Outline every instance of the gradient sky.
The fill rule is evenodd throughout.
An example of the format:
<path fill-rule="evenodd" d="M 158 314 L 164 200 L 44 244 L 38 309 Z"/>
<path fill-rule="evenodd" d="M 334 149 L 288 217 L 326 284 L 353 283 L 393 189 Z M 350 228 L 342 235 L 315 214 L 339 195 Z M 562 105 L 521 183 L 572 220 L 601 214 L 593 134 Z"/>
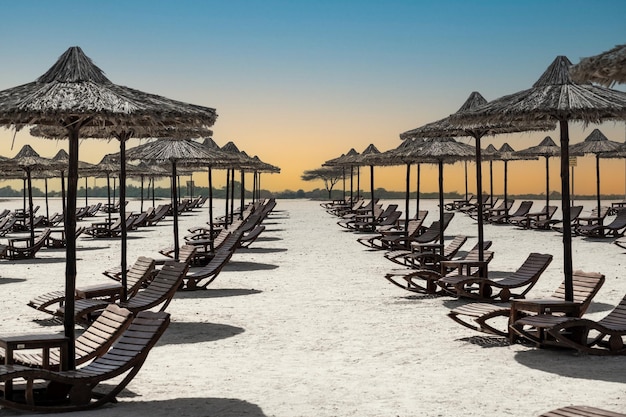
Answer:
<path fill-rule="evenodd" d="M 302 170 L 312 169 L 354 147 L 359 153 L 372 142 L 382 151 L 398 146 L 400 133 L 454 113 L 474 90 L 489 100 L 530 87 L 557 55 L 567 55 L 574 64 L 582 57 L 594 55 L 626 41 L 626 2 L 622 0 L 428 1 L 374 1 L 358 0 L 170 1 L 146 0 L 100 1 L 3 1 L 3 21 L 0 27 L 0 90 L 32 81 L 46 71 L 68 47 L 78 45 L 113 82 L 179 100 L 216 108 L 219 116 L 213 128 L 215 141 L 221 145 L 231 140 L 248 153 L 282 168 L 281 175 L 264 175 L 263 186 L 274 191 L 320 188 L 323 184 L 301 182 Z M 541 192 L 544 188 L 544 162 L 510 163 L 510 193 Z M 13 132 L 0 129 L 0 155 L 12 156 L 28 142 L 43 156 L 51 156 L 66 143 L 31 138 L 26 132 L 17 134 L 12 148 Z M 624 193 L 624 161 L 602 161 L 603 193 Z M 595 174 L 593 157 L 580 158 L 576 174 L 576 193 L 594 194 Z M 96 163 L 107 153 L 118 151 L 117 143 L 87 139 L 81 142 L 80 159 Z M 484 139 L 483 144 L 509 142 L 516 150 L 537 144 L 547 133 L 529 133 Z M 377 186 L 399 190 L 404 188 L 404 168 L 376 168 Z M 446 190 L 463 191 L 462 164 L 446 167 Z M 599 126 L 609 139 L 624 142 L 626 134 L 624 123 L 606 123 Z M 424 191 L 436 191 L 435 167 L 423 167 Z M 596 126 L 572 125 L 571 143 L 583 140 Z M 551 189 L 560 189 L 556 160 L 551 168 Z M 501 177 L 502 163 L 494 163 L 495 174 Z M 501 192 L 501 178 L 497 178 L 494 192 Z M 198 183 L 207 183 L 201 175 L 194 176 Z M 548 132 L 555 140 L 559 132 Z M 140 143 L 132 139 L 128 147 Z"/>

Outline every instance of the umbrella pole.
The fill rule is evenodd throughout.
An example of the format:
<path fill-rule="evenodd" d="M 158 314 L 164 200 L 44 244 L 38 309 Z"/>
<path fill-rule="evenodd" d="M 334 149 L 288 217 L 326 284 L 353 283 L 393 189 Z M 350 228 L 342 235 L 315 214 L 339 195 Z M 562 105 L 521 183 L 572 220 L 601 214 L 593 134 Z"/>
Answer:
<path fill-rule="evenodd" d="M 225 198 L 225 209 L 224 224 L 224 228 L 228 230 L 229 209 L 229 204 L 230 182 L 230 171 L 229 167 L 226 171 L 226 185 L 225 189 L 226 193 Z"/>
<path fill-rule="evenodd" d="M 344 202 L 346 198 L 346 172 L 345 167 L 346 166 L 342 167 L 342 177 L 343 191 L 342 195 Z M 625 192 L 625 200 L 626 198 L 626 190 Z M 626 167 L 626 164 L 625 165 Z"/>
<path fill-rule="evenodd" d="M 111 197 L 110 178 L 110 173 L 107 172 L 107 190 L 108 210 L 107 209 L 108 217 L 108 227 L 110 227 L 111 223 L 111 210 L 112 212 Z"/>
<path fill-rule="evenodd" d="M 561 184 L 562 196 L 561 201 L 562 205 L 563 231 L 564 261 L 565 301 L 573 301 L 573 280 L 572 282 L 573 268 L 571 238 L 570 208 L 569 203 L 570 198 L 569 191 L 570 184 L 569 183 L 569 132 L 567 120 L 559 120 L 560 130 L 561 162 Z"/>
<path fill-rule="evenodd" d="M 62 207 L 64 219 L 64 224 L 67 220 L 66 217 L 67 213 L 66 208 L 66 191 L 65 184 L 64 171 L 61 171 L 61 179 L 62 203 Z"/>
<path fill-rule="evenodd" d="M 410 193 L 410 163 L 407 163 L 406 168 L 406 185 L 405 206 L 405 214 L 404 231 L 408 230 L 409 215 Z"/>
<path fill-rule="evenodd" d="M 66 362 L 68 370 L 75 370 L 75 293 L 76 271 L 76 240 L 75 236 L 76 228 L 76 206 L 78 177 L 79 131 L 77 127 L 68 127 L 69 145 L 69 149 L 67 199 L 67 212 L 64 224 L 67 244 L 66 245 L 65 297 L 64 312 L 64 335 L 69 339 Z"/>
<path fill-rule="evenodd" d="M 416 201 L 416 218 L 419 218 L 420 202 L 420 186 L 421 168 L 421 164 L 417 163 L 417 180 Z"/>
<path fill-rule="evenodd" d="M 33 208 L 32 187 L 32 183 L 31 170 L 29 167 L 26 171 L 27 176 L 28 190 L 29 215 L 30 228 L 30 247 L 34 246 L 35 233 L 34 228 L 34 217 Z"/>
<path fill-rule="evenodd" d="M 190 176 L 189 184 L 189 188 L 190 196 L 189 194 L 190 200 L 193 200 L 194 193 L 193 178 L 193 173 L 191 173 Z"/>
<path fill-rule="evenodd" d="M 234 167 L 231 171 L 231 179 L 230 183 L 231 185 L 231 190 L 230 197 L 231 195 L 230 204 L 230 219 L 229 224 L 232 224 L 234 219 L 234 204 L 235 184 L 235 171 Z"/>
<path fill-rule="evenodd" d="M 151 178 L 152 186 L 151 184 L 152 190 L 152 200 L 153 208 L 157 209 L 156 208 L 155 201 L 155 177 Z"/>
<path fill-rule="evenodd" d="M 492 202 L 491 206 L 493 209 L 493 166 L 493 162 L 491 159 L 489 162 L 490 186 L 490 194 L 492 197 Z M 507 206 L 507 203 L 506 198 L 504 202 L 505 204 L 505 210 Z"/>
<path fill-rule="evenodd" d="M 113 197 L 112 201 L 115 206 L 116 194 L 116 177 L 113 177 Z"/>
<path fill-rule="evenodd" d="M 127 233 L 126 210 L 126 141 L 130 136 L 129 132 L 119 136 L 120 144 L 120 172 L 119 185 L 121 232 L 121 278 L 122 292 L 120 298 L 122 302 L 126 301 L 128 296 L 127 289 Z"/>
<path fill-rule="evenodd" d="M 571 197 L 572 201 L 571 205 L 574 206 L 574 194 L 575 196 L 574 189 L 574 167 L 573 165 L 571 168 Z"/>
<path fill-rule="evenodd" d="M 240 172 L 241 181 L 240 192 L 240 209 L 239 220 L 243 219 L 243 212 L 245 204 L 245 171 L 242 169 Z"/>
<path fill-rule="evenodd" d="M 597 195 L 597 199 L 598 215 L 600 219 L 601 217 L 601 210 L 600 179 L 600 158 L 599 154 L 596 154 L 596 174 L 597 182 L 596 187 Z"/>
<path fill-rule="evenodd" d="M 25 176 L 23 179 L 23 211 L 24 215 L 25 216 L 27 212 L 26 211 L 27 203 L 26 205 L 27 197 L 27 179 Z M 24 216 L 24 221 L 24 223 L 26 219 Z"/>
<path fill-rule="evenodd" d="M 504 162 L 504 193 L 505 205 L 508 200 L 508 160 L 505 159 L 503 162 Z M 505 212 L 505 219 L 508 223 L 509 212 L 507 209 Z"/>
<path fill-rule="evenodd" d="M 370 164 L 370 187 L 371 191 L 372 209 L 372 229 L 375 230 L 375 222 L 376 220 L 374 207 L 375 209 L 374 198 L 374 166 Z"/>
<path fill-rule="evenodd" d="M 86 175 L 85 178 L 85 206 L 88 206 L 88 179 Z"/>
<path fill-rule="evenodd" d="M 141 181 L 140 188 L 140 199 L 141 203 L 140 204 L 140 211 L 143 212 L 144 200 L 144 177 L 142 174 L 140 177 Z"/>
<path fill-rule="evenodd" d="M 467 202 L 468 198 L 468 176 L 467 161 L 464 161 L 464 172 L 465 190 L 465 199 Z"/>
<path fill-rule="evenodd" d="M 45 195 L 46 213 L 46 218 L 49 224 L 50 217 L 49 214 L 49 210 L 48 191 L 48 183 L 47 178 L 44 178 L 45 190 Z"/>
<path fill-rule="evenodd" d="M 484 244 L 483 210 L 483 201 L 482 196 L 483 192 L 482 187 L 482 171 L 481 158 L 482 160 L 481 151 L 481 137 L 478 135 L 475 136 L 476 152 L 476 170 L 477 192 L 478 198 L 477 205 L 478 211 L 477 215 L 478 227 L 479 262 L 484 262 L 484 252 L 483 248 Z M 493 207 L 493 195 L 491 195 L 491 207 Z"/>
<path fill-rule="evenodd" d="M 208 183 L 209 187 L 208 191 L 209 203 L 209 220 L 210 232 L 211 240 L 213 237 L 214 228 L 213 219 L 213 198 L 212 175 L 212 169 L 209 165 L 208 170 Z"/>
<path fill-rule="evenodd" d="M 357 171 L 357 198 L 361 197 L 360 191 L 361 193 L 360 186 L 360 166 L 358 166 L 356 167 Z"/>
<path fill-rule="evenodd" d="M 353 191 L 353 166 L 350 166 L 350 198 L 351 204 L 354 204 Z"/>
<path fill-rule="evenodd" d="M 549 156 L 546 156 L 546 210 L 548 210 L 549 205 L 550 201 L 549 190 Z"/>
<path fill-rule="evenodd" d="M 438 162 L 439 166 L 439 174 L 438 178 L 439 190 L 439 213 L 440 217 L 439 224 L 439 240 L 441 245 L 445 244 L 444 243 L 444 204 L 443 191 L 444 193 L 443 184 L 443 161 L 441 160 Z"/>
<path fill-rule="evenodd" d="M 178 207 L 177 184 L 176 162 L 173 158 L 171 161 L 172 165 L 172 188 L 173 218 L 174 248 L 174 257 L 177 261 L 179 258 L 179 254 L 178 231 Z"/>

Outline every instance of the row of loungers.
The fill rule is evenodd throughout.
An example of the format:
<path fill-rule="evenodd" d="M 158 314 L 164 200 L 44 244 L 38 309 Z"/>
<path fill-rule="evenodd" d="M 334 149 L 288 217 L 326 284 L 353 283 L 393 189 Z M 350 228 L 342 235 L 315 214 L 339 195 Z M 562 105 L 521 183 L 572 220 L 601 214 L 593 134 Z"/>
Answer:
<path fill-rule="evenodd" d="M 127 270 L 127 299 L 121 300 L 122 287 L 119 281 L 122 270 L 114 268 L 103 273 L 114 281 L 90 286 L 77 286 L 74 303 L 76 320 L 87 327 L 76 340 L 75 364 L 78 370 L 66 371 L 59 350 L 51 350 L 46 355 L 28 354 L 13 351 L 0 369 L 0 381 L 4 393 L 0 397 L 0 405 L 17 409 L 42 412 L 58 412 L 91 409 L 109 402 L 117 402 L 116 397 L 138 372 L 153 347 L 169 325 L 170 316 L 165 310 L 178 290 L 206 287 L 217 275 L 237 247 L 248 245 L 256 239 L 251 237 L 246 244 L 242 240 L 264 220 L 275 206 L 275 201 L 268 200 L 252 209 L 250 216 L 231 226 L 223 243 L 216 248 L 211 260 L 197 270 L 190 272 L 191 263 L 196 259 L 197 246 L 183 245 L 178 259 L 154 259 L 142 256 Z M 60 290 L 41 295 L 27 303 L 31 307 L 61 318 L 65 313 L 65 291 Z M 10 342 L 19 344 L 39 342 L 14 336 Z M 105 392 L 100 388 L 97 394 L 93 388 L 103 386 Z M 209 281 L 201 285 L 203 279 Z"/>
<path fill-rule="evenodd" d="M 488 250 L 491 242 L 484 242 L 484 257 L 482 261 L 478 261 L 478 248 L 474 247 L 463 256 L 458 256 L 460 249 L 467 240 L 467 236 L 456 236 L 446 245 L 423 244 L 412 242 L 409 249 L 394 250 L 381 244 L 378 249 L 387 250 L 385 258 L 403 267 L 385 274 L 386 279 L 404 290 L 421 294 L 444 295 L 467 299 L 468 303 L 450 310 L 447 317 L 472 330 L 508 338 L 510 342 L 523 341 L 539 347 L 555 347 L 573 349 L 585 354 L 604 355 L 626 355 L 626 297 L 602 319 L 597 321 L 585 318 L 584 314 L 605 281 L 604 275 L 577 270 L 573 274 L 573 301 L 565 301 L 565 285 L 564 281 L 550 296 L 528 297 L 530 292 L 553 259 L 549 254 L 531 253 L 518 270 L 497 278 L 489 278 L 486 266 L 493 257 L 493 252 Z M 626 415 L 614 412 L 586 406 L 569 406 L 544 413 L 541 417 L 571 417 L 576 416 L 599 417 L 622 417 Z M 524 218 L 522 228 L 545 220 L 553 226 L 557 221 L 549 221 L 551 208 L 544 220 L 534 213 Z M 591 215 L 588 219 L 580 218 L 580 229 L 598 230 Z M 616 218 L 612 223 L 622 228 L 621 223 L 626 215 L 626 210 L 615 209 Z M 445 206 L 449 212 L 468 206 L 459 200 Z M 606 230 L 613 231 L 610 225 L 603 226 L 602 236 Z M 329 213 L 334 214 L 328 207 L 324 207 Z M 363 244 L 368 239 L 358 239 Z M 576 212 L 574 217 L 579 218 L 580 213 Z"/>
<path fill-rule="evenodd" d="M 574 301 L 565 302 L 564 283 L 552 294 L 545 298 L 528 298 L 530 292 L 553 259 L 549 254 L 531 253 L 517 270 L 503 276 L 492 278 L 488 276 L 487 265 L 494 255 L 488 248 L 491 242 L 485 242 L 483 261 L 477 260 L 478 248 L 473 248 L 463 256 L 458 256 L 459 250 L 468 238 L 456 235 L 447 245 L 435 245 L 412 242 L 410 249 L 395 250 L 381 245 L 382 249 L 386 249 L 385 258 L 404 268 L 393 270 L 385 275 L 386 279 L 402 289 L 415 293 L 445 295 L 476 301 L 454 309 L 449 314 L 450 318 L 471 329 L 491 334 L 508 337 L 512 341 L 523 339 L 539 346 L 559 346 L 573 348 L 588 354 L 613 355 L 626 354 L 626 298 L 602 320 L 595 321 L 582 317 L 604 282 L 603 274 L 580 271 L 574 271 Z M 494 304 L 494 302 L 507 302 L 506 306 Z M 624 211 L 619 210 L 616 219 Z"/>

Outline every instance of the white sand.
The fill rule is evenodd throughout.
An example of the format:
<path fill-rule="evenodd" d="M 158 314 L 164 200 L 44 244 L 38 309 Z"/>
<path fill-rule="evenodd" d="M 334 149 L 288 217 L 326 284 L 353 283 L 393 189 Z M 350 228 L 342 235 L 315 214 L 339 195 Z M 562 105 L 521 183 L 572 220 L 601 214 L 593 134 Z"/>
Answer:
<path fill-rule="evenodd" d="M 626 357 L 579 356 L 568 351 L 539 350 L 522 345 L 509 346 L 502 338 L 490 337 L 464 328 L 446 317 L 448 310 L 464 302 L 449 297 L 418 297 L 388 283 L 382 276 L 395 265 L 384 259 L 382 252 L 370 251 L 356 242 L 356 235 L 345 231 L 315 201 L 278 201 L 277 211 L 265 222 L 267 230 L 250 249 L 237 251 L 230 264 L 206 291 L 178 293 L 168 309 L 173 322 L 135 379 L 120 396 L 120 403 L 88 412 L 94 416 L 142 415 L 172 416 L 535 416 L 550 409 L 571 404 L 584 404 L 620 411 L 626 410 Z M 64 251 L 43 249 L 36 261 L 13 262 L 1 261 L 0 279 L 4 320 L 0 324 L 0 334 L 23 332 L 62 332 L 61 326 L 43 326 L 40 321 L 48 316 L 25 306 L 30 298 L 45 291 L 63 288 Z M 487 225 L 484 237 L 494 240 L 495 257 L 489 271 L 514 271 L 531 251 L 551 253 L 555 258 L 530 295 L 548 295 L 562 280 L 561 236 L 557 233 L 520 230 L 512 227 Z M 608 240 L 599 242 L 574 238 L 574 269 L 603 272 L 607 279 L 587 314 L 599 319 L 626 294 L 623 251 Z M 78 283 L 88 284 L 105 280 L 100 271 L 119 262 L 119 240 L 79 239 Z M 171 220 L 154 227 L 129 233 L 129 263 L 139 255 L 157 256 L 157 249 L 171 244 Z M 470 218 L 457 214 L 446 233 L 470 235 L 465 249 L 476 243 L 476 224 Z M 208 217 L 206 208 L 181 218 L 181 230 L 204 223 Z M 437 218 L 435 201 L 427 201 L 422 204 L 431 211 L 427 223 Z M 0 207 L 18 207 L 21 202 L 0 202 Z M 17 412 L 2 409 L 0 415 L 23 415 Z M 130 210 L 138 210 L 139 202 L 130 202 Z M 215 210 L 223 212 L 223 203 L 218 202 Z"/>

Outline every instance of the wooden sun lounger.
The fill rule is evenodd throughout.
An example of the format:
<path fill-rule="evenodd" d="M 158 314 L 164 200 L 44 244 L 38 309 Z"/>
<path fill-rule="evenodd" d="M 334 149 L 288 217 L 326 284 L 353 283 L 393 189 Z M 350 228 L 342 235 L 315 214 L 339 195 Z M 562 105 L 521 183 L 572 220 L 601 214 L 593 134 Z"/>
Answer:
<path fill-rule="evenodd" d="M 140 256 L 128 271 L 127 276 L 128 296 L 130 297 L 137 293 L 141 288 L 147 284 L 153 275 L 155 267 L 155 261 L 150 258 Z M 110 302 L 117 300 L 121 294 L 122 288 L 121 283 L 108 283 L 85 286 L 76 287 L 76 299 L 93 298 L 104 299 Z M 46 293 L 36 297 L 28 302 L 28 306 L 37 310 L 45 312 L 54 315 L 58 307 L 62 306 L 65 300 L 65 290 L 59 290 Z M 56 308 L 52 309 L 49 307 L 58 304 Z"/>
<path fill-rule="evenodd" d="M 109 402 L 117 402 L 116 397 L 132 380 L 139 371 L 151 350 L 168 327 L 170 320 L 169 313 L 139 312 L 125 331 L 109 350 L 84 367 L 71 371 L 55 371 L 33 368 L 17 365 L 0 365 L 0 381 L 3 385 L 4 396 L 0 397 L 0 404 L 4 407 L 30 411 L 47 412 L 59 412 L 83 410 L 94 408 Z M 109 381 L 124 374 L 123 379 L 117 379 L 111 384 L 102 384 L 107 391 L 103 393 L 93 391 L 102 382 Z M 15 381 L 17 386 L 21 380 L 27 381 L 23 390 L 7 389 Z M 45 385 L 35 384 L 35 380 L 42 380 Z"/>
<path fill-rule="evenodd" d="M 384 276 L 388 281 L 402 289 L 412 292 L 424 294 L 435 294 L 441 292 L 437 286 L 437 281 L 442 278 L 442 273 L 431 269 L 403 269 L 389 272 Z M 474 248 L 463 257 L 452 261 L 441 261 L 441 270 L 447 274 L 456 274 L 456 267 L 463 264 L 467 265 L 467 274 L 474 275 L 480 272 L 482 268 L 478 266 L 479 254 L 478 248 Z M 493 258 L 494 253 L 491 251 L 483 250 L 484 259 L 483 264 L 488 264 Z M 453 268 L 449 268 L 444 265 L 448 263 L 455 266 Z M 492 244 L 489 240 L 487 247 Z"/>
<path fill-rule="evenodd" d="M 539 223 L 538 226 L 545 229 L 549 228 L 555 231 L 561 232 L 562 234 L 563 229 L 563 225 L 562 227 L 563 220 L 550 219 L 545 223 Z M 584 206 L 570 206 L 570 226 L 574 227 L 575 223 L 582 212 Z"/>
<path fill-rule="evenodd" d="M 129 310 L 135 314 L 141 311 L 145 311 L 159 306 L 159 311 L 164 311 L 170 303 L 176 292 L 181 286 L 189 265 L 182 262 L 172 261 L 168 261 L 158 272 L 146 288 L 140 290 L 133 296 L 124 302 L 119 302 L 118 305 Z M 75 314 L 77 322 L 84 321 L 90 322 L 96 313 L 106 308 L 110 303 L 106 301 L 90 298 L 92 299 L 79 299 L 75 301 Z M 64 309 L 62 306 L 54 313 L 60 316 L 64 315 Z"/>
<path fill-rule="evenodd" d="M 563 302 L 565 298 L 565 285 L 563 281 L 553 294 L 544 299 L 537 299 L 515 300 L 515 310 L 511 309 L 512 304 L 506 305 L 499 305 L 487 303 L 468 303 L 452 310 L 447 314 L 451 319 L 464 326 L 477 331 L 506 337 L 510 337 L 509 326 L 519 318 L 539 313 L 530 310 L 542 305 L 546 308 L 554 308 L 555 302 Z M 585 313 L 594 297 L 602 286 L 605 280 L 605 276 L 597 273 L 588 273 L 578 270 L 573 273 L 574 303 L 577 307 L 576 311 L 567 313 L 579 317 Z M 552 311 L 553 314 L 564 314 L 557 311 Z M 505 322 L 500 328 L 496 326 Z M 523 307 L 527 306 L 528 310 Z"/>
<path fill-rule="evenodd" d="M 458 252 L 463 245 L 467 240 L 467 236 L 460 235 L 453 238 L 447 245 L 443 247 L 443 254 L 439 244 L 420 244 L 412 245 L 411 253 L 405 254 L 396 254 L 399 251 L 389 252 L 384 257 L 393 262 L 416 269 L 431 269 L 439 271 L 441 261 L 452 259 Z"/>
<path fill-rule="evenodd" d="M 121 308 L 114 304 L 110 304 L 99 317 L 76 338 L 75 343 L 75 364 L 80 365 L 89 361 L 96 357 L 104 354 L 114 342 L 127 327 L 130 323 L 132 315 L 129 310 Z M 45 357 L 41 352 L 29 353 L 25 353 L 19 350 L 12 352 L 12 362 L 21 365 L 32 367 L 59 370 L 61 364 L 60 349 L 51 349 Z"/>
<path fill-rule="evenodd" d="M 242 235 L 241 231 L 230 235 L 224 245 L 216 251 L 212 259 L 204 266 L 197 270 L 188 272 L 184 279 L 185 284 L 182 290 L 191 290 L 204 289 L 215 280 L 223 268 L 229 261 L 240 243 Z"/>
<path fill-rule="evenodd" d="M 594 407 L 586 406 L 568 406 L 560 408 L 542 414 L 538 417 L 626 417 L 626 414 L 619 413 L 606 410 Z"/>
<path fill-rule="evenodd" d="M 470 298 L 488 301 L 494 301 L 496 300 L 507 301 L 513 298 L 524 298 L 526 293 L 534 286 L 541 275 L 552 261 L 552 255 L 547 254 L 531 253 L 519 269 L 504 278 L 494 279 L 480 276 L 478 277 L 461 275 L 451 276 L 446 276 L 437 281 L 437 284 L 445 291 L 454 296 Z M 500 290 L 494 293 L 494 289 Z"/>
<path fill-rule="evenodd" d="M 626 209 L 620 209 L 612 222 L 606 225 L 600 224 L 579 226 L 576 230 L 577 234 L 592 237 L 619 237 L 623 236 L 626 229 Z"/>
<path fill-rule="evenodd" d="M 508 212 L 503 213 L 498 215 L 490 216 L 489 221 L 492 223 L 508 223 L 508 220 L 512 217 L 518 217 L 525 216 L 529 212 L 532 207 L 533 203 L 532 201 L 521 201 L 520 205 L 516 211 L 512 214 L 508 214 Z"/>
<path fill-rule="evenodd" d="M 46 228 L 39 235 L 35 236 L 34 244 L 32 246 L 28 246 L 30 243 L 30 237 L 20 238 L 13 238 L 9 240 L 7 245 L 0 245 L 0 258 L 3 258 L 11 260 L 28 259 L 34 258 L 36 254 L 45 244 L 51 233 L 50 228 Z"/>
<path fill-rule="evenodd" d="M 534 342 L 539 346 L 557 346 L 575 349 L 582 353 L 598 355 L 626 355 L 626 295 L 618 305 L 602 319 L 598 321 L 584 318 L 561 316 L 546 313 L 533 316 L 524 317 L 515 321 L 510 327 L 511 332 Z"/>

